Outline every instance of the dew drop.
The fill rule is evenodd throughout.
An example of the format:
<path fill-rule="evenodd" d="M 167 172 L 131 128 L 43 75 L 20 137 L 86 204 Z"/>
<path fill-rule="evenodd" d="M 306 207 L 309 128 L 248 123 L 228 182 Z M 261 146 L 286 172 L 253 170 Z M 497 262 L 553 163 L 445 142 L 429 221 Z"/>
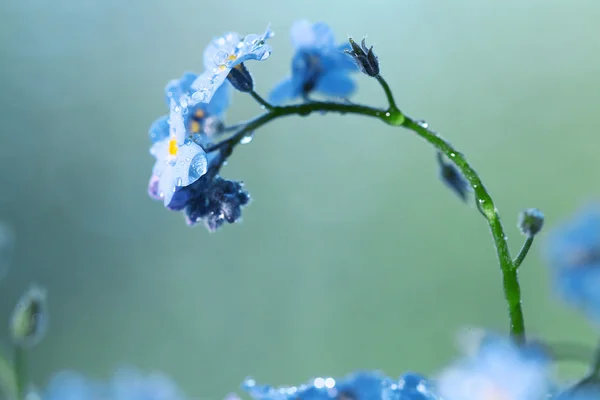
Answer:
<path fill-rule="evenodd" d="M 254 134 L 253 132 L 243 137 L 240 141 L 241 144 L 247 144 L 253 141 Z"/>
<path fill-rule="evenodd" d="M 457 156 L 456 155 L 455 153 L 451 153 L 450 156 L 451 157 L 453 158 Z"/>
<path fill-rule="evenodd" d="M 417 124 L 423 128 L 428 129 L 429 125 L 428 124 L 425 120 L 420 120 L 416 121 Z"/>
<path fill-rule="evenodd" d="M 386 112 L 385 116 L 388 117 L 392 116 L 391 115 L 391 113 L 387 112 Z"/>
<path fill-rule="evenodd" d="M 313 384 L 315 388 L 320 389 L 324 387 L 325 385 L 325 381 L 323 378 L 319 377 L 317 378 L 315 378 Z"/>
<path fill-rule="evenodd" d="M 229 56 L 229 55 L 227 52 L 223 51 L 219 51 L 214 55 L 213 60 L 216 66 L 218 66 L 225 65 L 226 61 Z"/>
<path fill-rule="evenodd" d="M 325 379 L 325 387 L 329 389 L 332 389 L 335 385 L 335 380 L 332 378 L 329 378 Z"/>
<path fill-rule="evenodd" d="M 185 109 L 186 107 L 187 109 L 188 103 L 186 98 L 182 98 L 180 101 L 180 106 Z"/>
<path fill-rule="evenodd" d="M 176 185 L 177 187 L 181 187 L 183 182 L 181 177 L 178 177 L 176 180 Z"/>

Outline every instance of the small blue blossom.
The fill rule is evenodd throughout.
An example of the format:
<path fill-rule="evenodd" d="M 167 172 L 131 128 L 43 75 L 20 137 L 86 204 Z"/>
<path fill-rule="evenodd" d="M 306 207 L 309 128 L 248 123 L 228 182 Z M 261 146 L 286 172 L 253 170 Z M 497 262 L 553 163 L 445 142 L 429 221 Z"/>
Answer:
<path fill-rule="evenodd" d="M 333 32 L 327 24 L 321 22 L 313 24 L 304 20 L 295 23 L 291 30 L 291 39 L 296 51 L 292 61 L 292 74 L 277 85 L 270 94 L 269 99 L 273 104 L 280 104 L 289 99 L 293 99 L 301 96 L 306 97 L 309 93 L 316 91 L 324 95 L 332 97 L 349 97 L 355 89 L 355 84 L 348 74 L 359 70 L 356 65 L 344 51 L 352 49 L 349 44 L 336 45 Z"/>
<path fill-rule="evenodd" d="M 548 392 L 550 384 L 548 366 L 548 359 L 544 357 L 537 351 L 522 350 L 508 340 L 490 337 L 483 342 L 477 353 L 460 360 L 442 372 L 438 382 L 438 387 L 441 397 L 445 400 L 485 400 L 489 399 L 518 400 L 536 400 L 544 398 Z"/>
<path fill-rule="evenodd" d="M 133 369 L 123 369 L 118 371 L 109 382 L 103 382 L 91 379 L 77 372 L 67 371 L 60 372 L 54 375 L 42 396 L 42 400 L 182 400 L 186 398 L 172 381 L 167 377 L 160 373 L 143 374 Z"/>
<path fill-rule="evenodd" d="M 584 312 L 596 322 L 600 322 L 600 206 L 588 206 L 580 211 L 568 221 L 557 227 L 551 232 L 545 244 L 545 255 L 552 272 L 554 285 L 560 296 L 569 303 Z"/>
<path fill-rule="evenodd" d="M 255 400 L 390 400 L 435 400 L 439 398 L 429 389 L 427 381 L 420 375 L 411 373 L 403 375 L 397 382 L 378 372 L 361 371 L 336 379 L 329 377 L 318 377 L 301 386 L 275 387 L 267 385 L 257 385 L 254 379 L 248 378 L 241 387 Z"/>
<path fill-rule="evenodd" d="M 215 93 L 210 103 L 199 103 L 192 105 L 190 99 L 192 93 L 191 84 L 198 76 L 192 73 L 185 73 L 181 79 L 173 80 L 167 84 L 165 91 L 166 99 L 171 110 L 170 115 L 159 118 L 150 127 L 149 134 L 153 145 L 150 152 L 156 159 L 149 185 L 148 190 L 151 197 L 164 200 L 165 206 L 169 207 L 174 193 L 178 188 L 186 186 L 194 182 L 207 171 L 207 156 L 202 147 L 197 143 L 209 143 L 222 125 L 221 120 L 229 105 L 231 88 L 229 84 L 222 85 Z"/>
<path fill-rule="evenodd" d="M 165 206 L 169 205 L 177 188 L 186 186 L 198 180 L 207 170 L 207 157 L 202 147 L 193 141 L 184 125 L 183 108 L 171 98 L 171 112 L 168 119 L 169 135 L 161 140 L 155 142 L 150 151 L 156 159 L 151 178 L 151 188 L 155 189 L 156 197 L 163 199 Z"/>
<path fill-rule="evenodd" d="M 242 68 L 241 64 L 249 60 L 253 60 L 264 61 L 269 57 L 272 51 L 266 41 L 273 36 L 273 32 L 269 28 L 261 35 L 251 34 L 243 37 L 236 33 L 232 32 L 226 34 L 220 37 L 214 38 L 204 51 L 204 66 L 206 70 L 193 82 L 192 86 L 194 93 L 190 96 L 193 103 L 207 103 L 211 102 L 213 97 L 218 89 L 223 85 L 230 71 L 234 68 Z"/>

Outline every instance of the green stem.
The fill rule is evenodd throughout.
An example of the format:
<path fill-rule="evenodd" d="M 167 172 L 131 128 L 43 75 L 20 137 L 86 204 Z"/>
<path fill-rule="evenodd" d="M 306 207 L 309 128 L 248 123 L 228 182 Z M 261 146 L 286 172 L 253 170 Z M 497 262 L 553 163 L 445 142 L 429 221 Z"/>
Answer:
<path fill-rule="evenodd" d="M 14 365 L 14 370 L 16 383 L 17 399 L 22 400 L 25 398 L 27 382 L 26 353 L 25 349 L 24 349 L 19 345 L 15 346 Z"/>
<path fill-rule="evenodd" d="M 385 80 L 381 75 L 376 75 L 375 77 L 376 79 L 382 87 L 385 93 L 390 109 L 390 111 L 394 111 L 399 112 L 399 109 L 396 104 L 391 90 L 388 84 Z"/>
<path fill-rule="evenodd" d="M 276 107 L 272 105 L 267 101 L 261 97 L 258 93 L 253 90 L 248 93 L 262 106 L 262 107 L 270 111 L 273 111 Z"/>
<path fill-rule="evenodd" d="M 533 236 L 529 236 L 526 240 L 521 249 L 519 253 L 513 262 L 513 267 L 514 269 L 518 269 L 526 257 L 533 243 L 534 238 Z"/>
<path fill-rule="evenodd" d="M 17 399 L 17 378 L 14 370 L 12 365 L 4 355 L 0 353 L 0 394 L 4 394 L 5 397 L 0 397 L 1 398 L 13 399 Z"/>
<path fill-rule="evenodd" d="M 525 335 L 524 319 L 521 304 L 521 295 L 517 272 L 511 257 L 505 233 L 496 207 L 492 199 L 475 170 L 471 166 L 463 155 L 448 142 L 436 133 L 429 130 L 425 124 L 421 124 L 406 116 L 398 110 L 389 86 L 381 76 L 375 77 L 383 88 L 389 103 L 389 108 L 385 110 L 356 104 L 348 104 L 329 102 L 312 102 L 282 107 L 274 107 L 267 112 L 247 122 L 239 131 L 229 138 L 207 149 L 207 152 L 220 150 L 221 162 L 217 167 L 217 172 L 225 160 L 245 136 L 271 121 L 280 118 L 293 115 L 306 116 L 314 112 L 334 112 L 342 114 L 353 114 L 374 117 L 392 126 L 402 126 L 412 131 L 431 144 L 439 151 L 445 154 L 448 158 L 461 172 L 469 182 L 475 194 L 479 208 L 486 219 L 492 234 L 503 279 L 503 285 L 505 298 L 509 311 L 511 337 L 518 342 L 524 341 Z"/>

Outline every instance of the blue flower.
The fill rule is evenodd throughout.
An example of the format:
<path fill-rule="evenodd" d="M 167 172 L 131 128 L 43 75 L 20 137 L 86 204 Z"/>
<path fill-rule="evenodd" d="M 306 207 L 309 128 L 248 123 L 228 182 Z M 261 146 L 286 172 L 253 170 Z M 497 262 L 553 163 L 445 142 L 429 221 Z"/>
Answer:
<path fill-rule="evenodd" d="M 545 244 L 545 255 L 552 272 L 554 285 L 557 291 L 567 302 L 583 311 L 596 322 L 600 322 L 600 206 L 588 206 L 580 211 L 568 221 L 557 227 L 551 232 Z"/>
<path fill-rule="evenodd" d="M 142 374 L 138 371 L 133 369 L 122 369 L 117 372 L 110 381 L 106 382 L 91 379 L 77 372 L 67 371 L 60 372 L 54 375 L 41 398 L 45 400 L 184 400 L 185 397 L 174 383 L 167 377 L 160 373 Z"/>
<path fill-rule="evenodd" d="M 493 338 L 487 338 L 479 349 L 477 353 L 460 360 L 443 371 L 439 379 L 438 386 L 442 398 L 446 400 L 474 400 L 495 399 L 518 400 L 535 400 L 545 398 L 549 388 L 549 381 L 548 360 L 536 351 L 523 351 L 507 339 Z"/>
<path fill-rule="evenodd" d="M 254 399 L 259 400 L 376 400 L 384 399 L 389 400 L 436 400 L 437 398 L 430 390 L 426 380 L 418 374 L 407 373 L 396 382 L 378 372 L 360 371 L 339 379 L 318 377 L 305 384 L 297 386 L 280 387 L 276 388 L 268 385 L 257 385 L 254 379 L 248 378 L 241 387 Z"/>
<path fill-rule="evenodd" d="M 300 96 L 305 97 L 311 92 L 316 91 L 324 95 L 334 97 L 349 97 L 355 89 L 355 84 L 348 74 L 359 70 L 350 56 L 344 54 L 344 50 L 350 50 L 350 44 L 336 45 L 333 32 L 326 23 L 318 23 L 312 24 L 306 20 L 296 22 L 291 28 L 291 39 L 296 51 L 292 61 L 292 74 L 277 85 L 270 94 L 269 99 L 273 104 L 280 104 L 286 101 Z"/>
<path fill-rule="evenodd" d="M 150 185 L 157 197 L 163 199 L 165 206 L 168 206 L 177 188 L 189 185 L 199 179 L 207 170 L 207 158 L 203 148 L 192 140 L 184 124 L 183 108 L 171 98 L 171 112 L 168 119 L 169 132 L 167 136 L 154 143 L 150 152 L 156 159 L 153 169 Z"/>
<path fill-rule="evenodd" d="M 192 84 L 194 92 L 191 97 L 193 103 L 201 102 L 204 103 L 209 103 L 219 88 L 225 81 L 232 68 L 240 67 L 243 62 L 250 60 L 264 61 L 270 56 L 272 49 L 265 41 L 273 36 L 273 32 L 268 28 L 262 35 L 250 34 L 242 38 L 238 33 L 231 32 L 219 37 L 213 39 L 204 52 L 204 66 L 206 71 L 197 78 Z"/>
<path fill-rule="evenodd" d="M 166 207 L 170 205 L 173 194 L 178 188 L 186 186 L 194 182 L 207 171 L 207 157 L 201 145 L 209 143 L 218 131 L 225 111 L 229 105 L 231 88 L 229 84 L 223 85 L 216 91 L 210 103 L 203 103 L 191 104 L 190 96 L 193 92 L 190 85 L 198 76 L 192 73 L 185 73 L 182 78 L 168 83 L 165 89 L 166 100 L 171 110 L 170 115 L 159 118 L 150 127 L 149 134 L 153 145 L 150 151 L 156 160 L 148 190 L 152 198 L 163 199 Z"/>

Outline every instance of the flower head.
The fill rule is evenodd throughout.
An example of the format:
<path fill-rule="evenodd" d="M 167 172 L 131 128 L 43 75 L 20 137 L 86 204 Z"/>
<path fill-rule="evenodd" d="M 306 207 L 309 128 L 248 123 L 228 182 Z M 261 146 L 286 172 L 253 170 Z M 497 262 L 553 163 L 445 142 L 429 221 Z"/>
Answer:
<path fill-rule="evenodd" d="M 590 206 L 580 211 L 569 220 L 553 230 L 547 239 L 545 246 L 545 255 L 552 272 L 554 285 L 557 291 L 564 300 L 583 311 L 595 321 L 600 321 L 600 273 L 600 206 Z"/>
<path fill-rule="evenodd" d="M 222 85 L 215 93 L 210 103 L 201 103 L 193 104 L 190 100 L 191 84 L 198 76 L 192 73 L 185 73 L 181 79 L 171 81 L 165 88 L 166 100 L 170 107 L 170 114 L 155 121 L 150 128 L 149 134 L 153 144 L 150 152 L 156 159 L 149 185 L 149 192 L 152 197 L 164 200 L 164 205 L 168 207 L 177 188 L 184 187 L 194 182 L 202 176 L 207 170 L 207 157 L 202 147 L 197 143 L 208 143 L 219 130 L 224 113 L 229 104 L 230 90 L 229 85 Z"/>
<path fill-rule="evenodd" d="M 526 351 L 519 348 L 511 342 L 505 339 L 493 337 L 485 341 L 480 347 L 478 352 L 459 361 L 442 372 L 439 381 L 439 390 L 442 397 L 446 400 L 535 400 L 544 398 L 549 386 L 549 375 L 547 367 L 547 359 L 543 357 L 536 351 Z"/>
<path fill-rule="evenodd" d="M 326 23 L 318 23 L 312 24 L 308 21 L 298 21 L 291 28 L 291 39 L 296 51 L 292 61 L 292 75 L 285 79 L 274 88 L 270 95 L 270 101 L 275 104 L 280 104 L 287 100 L 301 96 L 305 97 L 312 92 L 316 91 L 324 95 L 334 97 L 347 97 L 355 90 L 355 84 L 348 74 L 358 70 L 357 66 L 353 63 L 351 57 L 343 52 L 351 49 L 349 44 L 336 45 L 333 32 Z"/>
<path fill-rule="evenodd" d="M 255 60 L 262 61 L 267 59 L 270 55 L 272 50 L 266 41 L 273 36 L 273 32 L 269 28 L 261 35 L 251 34 L 243 37 L 236 33 L 231 32 L 219 37 L 213 39 L 204 52 L 204 66 L 206 71 L 193 81 L 192 87 L 194 91 L 191 97 L 193 103 L 201 102 L 204 103 L 209 103 L 219 88 L 225 81 L 228 75 L 233 68 L 242 68 L 242 63 L 249 60 Z"/>
<path fill-rule="evenodd" d="M 353 59 L 361 72 L 369 76 L 374 77 L 378 75 L 380 71 L 378 57 L 374 54 L 372 45 L 369 49 L 366 44 L 366 38 L 363 38 L 360 46 L 351 38 L 349 40 L 352 50 L 346 50 L 345 53 L 350 55 Z"/>

